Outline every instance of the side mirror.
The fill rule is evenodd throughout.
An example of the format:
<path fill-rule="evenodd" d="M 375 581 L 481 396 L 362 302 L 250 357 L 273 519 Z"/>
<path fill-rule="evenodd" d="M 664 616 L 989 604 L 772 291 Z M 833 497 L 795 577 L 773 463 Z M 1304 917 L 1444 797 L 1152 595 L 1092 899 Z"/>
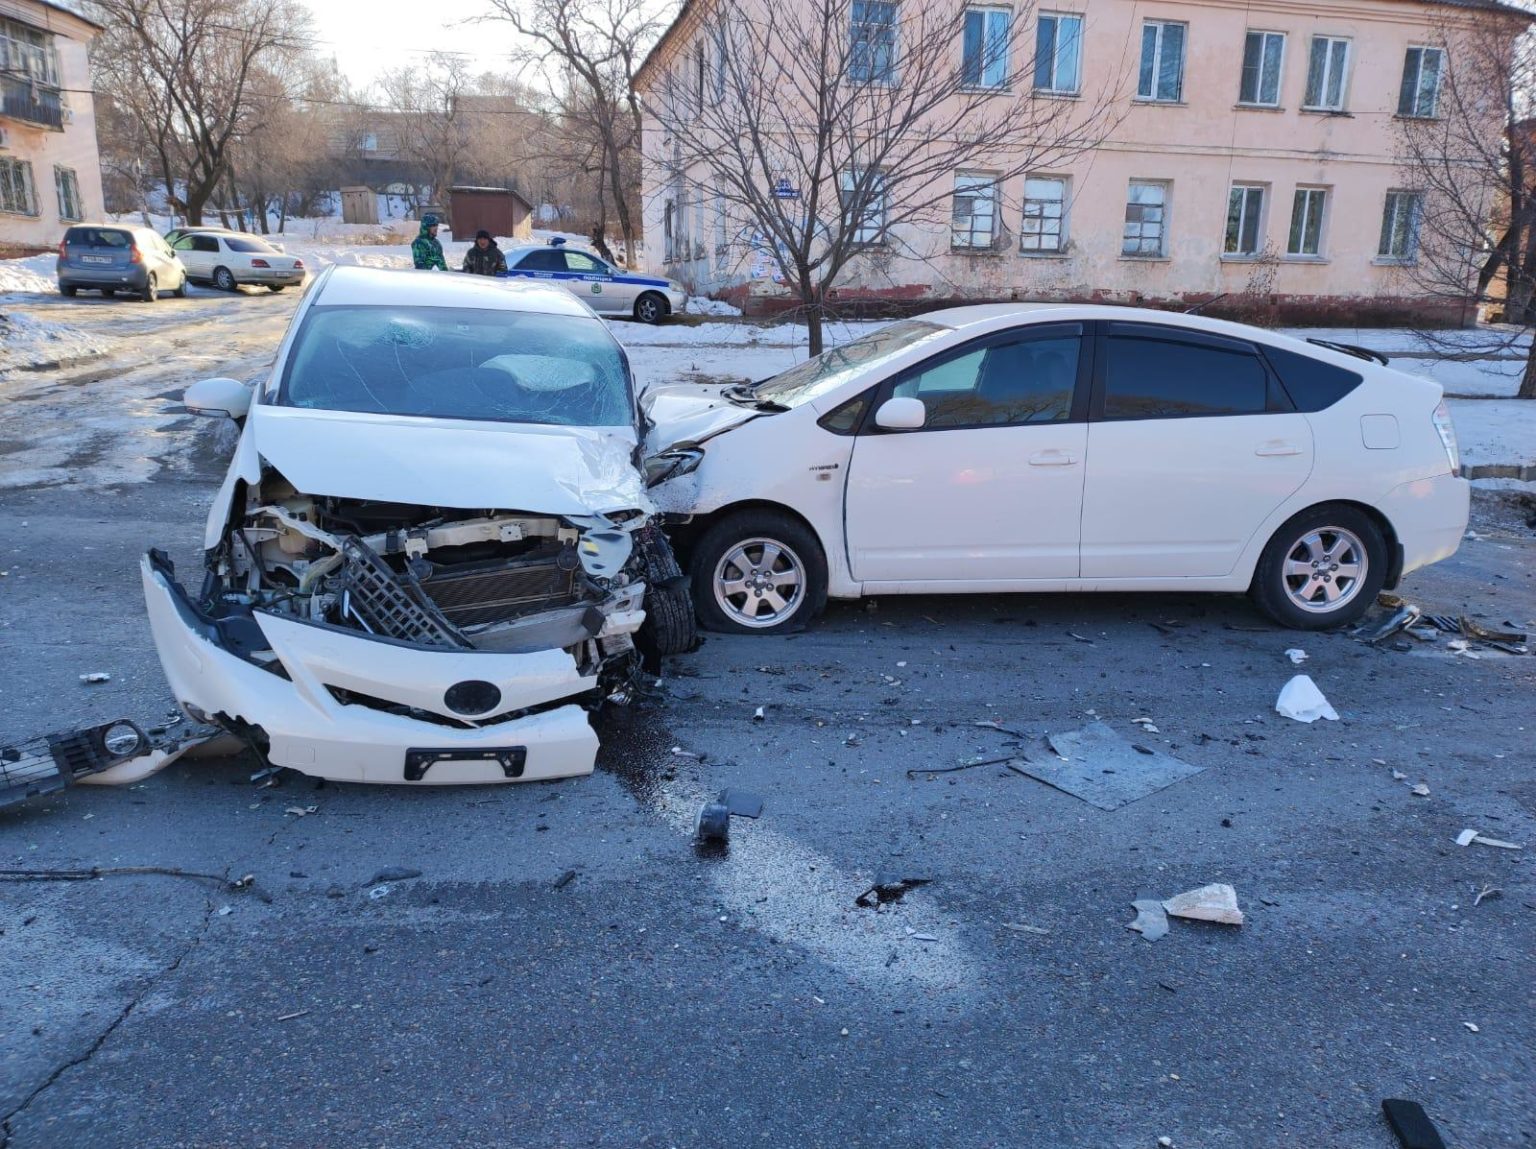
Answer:
<path fill-rule="evenodd" d="M 252 401 L 252 388 L 237 380 L 225 377 L 201 380 L 187 388 L 183 396 L 183 405 L 193 414 L 205 416 L 226 417 L 239 421 L 246 416 Z"/>
<path fill-rule="evenodd" d="M 875 424 L 882 429 L 896 431 L 921 429 L 926 423 L 926 408 L 921 400 L 909 397 L 893 397 L 882 404 L 875 414 Z"/>

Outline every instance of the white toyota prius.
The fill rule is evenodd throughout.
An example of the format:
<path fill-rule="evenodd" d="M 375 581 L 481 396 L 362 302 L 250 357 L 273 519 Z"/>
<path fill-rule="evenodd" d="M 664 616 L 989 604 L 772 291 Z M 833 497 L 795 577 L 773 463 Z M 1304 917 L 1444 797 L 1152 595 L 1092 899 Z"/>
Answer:
<path fill-rule="evenodd" d="M 987 305 L 952 309 L 890 324 L 765 381 L 728 387 L 664 386 L 646 394 L 652 497 L 675 521 L 672 534 L 685 552 L 700 622 L 715 630 L 764 633 L 803 627 L 832 596 L 1032 591 L 1246 591 L 1275 621 L 1315 630 L 1351 622 L 1411 571 L 1454 554 L 1467 526 L 1469 494 L 1440 385 L 1391 369 L 1378 354 L 1199 317 L 1108 306 Z"/>

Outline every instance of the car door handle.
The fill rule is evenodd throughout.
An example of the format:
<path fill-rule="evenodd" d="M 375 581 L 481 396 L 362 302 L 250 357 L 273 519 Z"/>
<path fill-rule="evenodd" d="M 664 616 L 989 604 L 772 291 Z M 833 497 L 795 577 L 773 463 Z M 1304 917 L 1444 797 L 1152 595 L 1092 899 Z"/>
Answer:
<path fill-rule="evenodd" d="M 1028 460 L 1030 466 L 1066 466 L 1075 464 L 1077 460 L 1076 456 L 1068 452 L 1057 450 L 1047 450 L 1033 453 Z"/>
<path fill-rule="evenodd" d="M 1302 453 L 1301 448 L 1295 444 L 1284 441 L 1277 440 L 1264 443 L 1255 450 L 1255 455 L 1268 457 L 1283 456 L 1294 456 Z"/>

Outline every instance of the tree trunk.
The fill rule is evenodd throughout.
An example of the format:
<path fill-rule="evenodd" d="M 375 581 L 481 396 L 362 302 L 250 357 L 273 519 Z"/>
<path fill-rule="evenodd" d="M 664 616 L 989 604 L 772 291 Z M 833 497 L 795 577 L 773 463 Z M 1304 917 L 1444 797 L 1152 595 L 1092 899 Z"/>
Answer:
<path fill-rule="evenodd" d="M 1536 399 L 1536 338 L 1533 338 L 1531 348 L 1528 352 L 1523 375 L 1517 397 L 1523 399 Z"/>
<path fill-rule="evenodd" d="M 820 291 L 814 287 L 802 287 L 801 295 L 808 335 L 808 351 L 811 358 L 821 354 L 824 349 L 824 330 L 825 304 Z"/>
<path fill-rule="evenodd" d="M 288 198 L 285 193 L 279 200 L 278 234 L 286 234 L 286 226 L 288 203 Z"/>

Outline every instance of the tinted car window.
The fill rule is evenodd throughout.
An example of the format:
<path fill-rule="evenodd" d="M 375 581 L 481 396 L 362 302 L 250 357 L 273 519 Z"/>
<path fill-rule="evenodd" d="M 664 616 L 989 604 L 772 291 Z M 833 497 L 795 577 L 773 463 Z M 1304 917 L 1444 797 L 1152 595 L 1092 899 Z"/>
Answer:
<path fill-rule="evenodd" d="M 1105 339 L 1104 419 L 1137 419 L 1254 414 L 1267 410 L 1267 375 L 1262 361 L 1250 350 L 1235 342 L 1192 343 L 1172 338 L 1142 338 L 1112 334 Z"/>
<path fill-rule="evenodd" d="M 563 257 L 564 253 L 552 250 L 536 250 L 525 255 L 516 265 L 519 270 L 528 271 L 566 271 L 566 265 Z"/>
<path fill-rule="evenodd" d="M 134 243 L 130 233 L 123 230 L 104 228 L 76 227 L 67 230 L 65 240 L 66 244 L 73 246 L 126 249 Z"/>
<path fill-rule="evenodd" d="M 874 392 L 871 390 L 843 403 L 817 421 L 821 427 L 835 434 L 846 435 L 854 433 L 862 421 Z"/>
<path fill-rule="evenodd" d="M 229 250 L 246 253 L 276 254 L 276 250 L 267 243 L 259 239 L 231 236 L 223 238 Z"/>
<path fill-rule="evenodd" d="M 1318 412 L 1337 402 L 1363 382 L 1363 377 L 1355 372 L 1323 362 L 1308 355 L 1266 346 L 1264 353 L 1280 378 L 1284 387 L 1298 410 L 1304 412 Z"/>
<path fill-rule="evenodd" d="M 217 253 L 220 249 L 217 237 L 202 235 L 195 235 L 190 237 L 192 250 L 200 252 Z"/>
<path fill-rule="evenodd" d="M 962 427 L 1066 421 L 1070 417 L 1081 339 L 1075 334 L 991 344 L 939 362 L 895 386 L 893 396 L 923 399 L 927 411 L 926 428 Z"/>
<path fill-rule="evenodd" d="M 605 273 L 609 270 L 605 265 L 596 259 L 583 253 L 566 251 L 564 256 L 568 270 L 585 274 Z"/>

